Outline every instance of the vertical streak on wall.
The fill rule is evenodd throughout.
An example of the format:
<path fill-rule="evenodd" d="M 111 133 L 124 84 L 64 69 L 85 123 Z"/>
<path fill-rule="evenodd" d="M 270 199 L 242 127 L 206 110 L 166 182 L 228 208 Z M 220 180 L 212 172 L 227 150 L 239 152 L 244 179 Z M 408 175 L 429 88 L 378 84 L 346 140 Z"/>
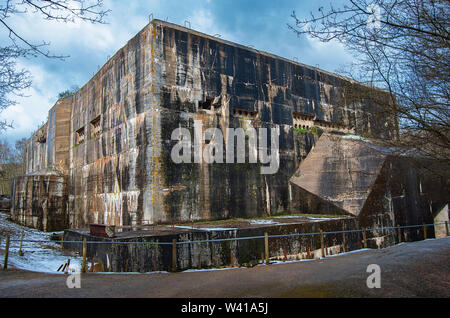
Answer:
<path fill-rule="evenodd" d="M 151 75 L 151 89 L 150 93 L 151 99 L 151 107 L 150 111 L 151 117 L 151 175 L 150 179 L 151 208 L 148 210 L 148 202 L 144 207 L 144 222 L 153 223 L 154 219 L 160 219 L 159 212 L 161 212 L 160 196 L 159 191 L 160 187 L 161 165 L 160 161 L 161 149 L 161 128 L 160 115 L 161 109 L 159 98 L 159 76 L 157 70 L 158 64 L 155 62 L 159 61 L 156 47 L 157 45 L 156 41 L 157 37 L 156 27 L 153 23 L 150 27 L 150 61 L 151 65 L 150 69 Z"/>

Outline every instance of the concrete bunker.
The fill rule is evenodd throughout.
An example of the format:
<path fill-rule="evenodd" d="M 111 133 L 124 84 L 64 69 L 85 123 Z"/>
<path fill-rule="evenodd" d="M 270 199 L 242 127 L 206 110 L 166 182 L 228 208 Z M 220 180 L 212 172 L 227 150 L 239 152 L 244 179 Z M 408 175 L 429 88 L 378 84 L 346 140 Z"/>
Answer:
<path fill-rule="evenodd" d="M 363 135 L 371 135 L 374 141 L 395 138 L 398 134 L 396 114 L 384 112 L 378 100 L 390 100 L 387 92 L 356 83 L 344 77 L 163 21 L 152 20 L 105 64 L 94 77 L 72 96 L 59 100 L 49 112 L 49 120 L 28 142 L 25 161 L 25 180 L 32 180 L 32 175 L 53 174 L 65 180 L 65 195 L 60 197 L 60 213 L 67 219 L 55 229 L 86 229 L 92 222 L 119 227 L 160 226 L 190 222 L 271 217 L 298 213 L 341 215 L 351 216 L 359 226 L 411 224 L 432 218 L 430 210 L 442 220 L 449 220 L 441 208 L 448 203 L 448 181 L 430 177 L 415 164 L 402 165 L 407 160 L 385 152 L 373 152 L 377 143 L 361 145 L 357 141 L 345 139 Z M 264 128 L 276 130 L 279 139 L 279 168 L 274 174 L 260 174 L 264 163 L 247 161 L 238 163 L 172 162 L 171 150 L 177 141 L 170 138 L 175 128 L 184 128 L 194 137 L 194 122 L 202 122 L 202 131 L 216 127 L 226 132 L 227 128 Z M 17 180 L 12 218 L 23 224 L 38 226 L 33 219 L 38 208 L 36 204 L 22 204 L 27 197 L 45 196 L 38 187 L 23 191 L 31 181 Z M 395 177 L 399 176 L 409 188 L 405 196 L 391 194 Z M 368 91 L 375 98 L 351 99 L 359 91 Z M 392 237 L 382 232 L 379 237 L 386 237 L 386 243 L 378 242 L 375 246 L 393 243 Z M 204 149 L 210 146 L 210 140 L 202 140 L 198 146 Z M 82 230 L 71 230 L 74 236 L 90 235 Z M 411 209 L 411 202 L 417 199 L 421 206 Z M 236 147 L 224 136 L 225 147 Z M 303 171 L 309 173 L 309 181 L 302 178 Z M 142 235 L 155 239 L 148 231 Z M 265 145 L 271 145 L 269 133 Z M 415 191 L 420 183 L 423 192 Z M 356 171 L 349 171 L 348 167 L 356 167 Z M 184 233 L 191 238 L 196 235 Z"/>

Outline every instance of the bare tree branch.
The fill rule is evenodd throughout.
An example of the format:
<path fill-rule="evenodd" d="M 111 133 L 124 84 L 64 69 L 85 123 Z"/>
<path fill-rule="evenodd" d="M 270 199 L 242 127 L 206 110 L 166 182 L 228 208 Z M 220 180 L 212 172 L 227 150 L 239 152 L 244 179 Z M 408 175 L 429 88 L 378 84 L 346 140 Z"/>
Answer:
<path fill-rule="evenodd" d="M 391 96 L 393 103 L 380 103 L 384 110 L 398 116 L 401 139 L 391 144 L 412 147 L 423 155 L 450 161 L 450 86 L 449 82 L 450 72 L 450 2 L 445 0 L 350 0 L 340 8 L 330 7 L 326 10 L 319 8 L 317 14 L 311 13 L 309 18 L 298 18 L 294 11 L 291 15 L 295 22 L 287 26 L 299 36 L 306 35 L 324 42 L 333 40 L 341 43 L 351 52 L 355 59 L 348 74 L 355 80 L 387 90 Z M 369 18 L 375 18 L 376 27 L 368 24 Z M 374 6 L 381 11 L 377 16 L 373 10 Z"/>
<path fill-rule="evenodd" d="M 94 23 L 105 23 L 104 18 L 111 10 L 103 10 L 103 0 L 8 0 L 0 4 L 0 28 L 4 28 L 7 32 L 9 38 L 10 44 L 4 47 L 0 47 L 0 112 L 10 106 L 16 103 L 13 96 L 22 96 L 21 91 L 31 86 L 31 78 L 28 71 L 17 69 L 17 59 L 23 57 L 32 57 L 43 56 L 47 58 L 58 59 L 63 59 L 69 57 L 68 55 L 54 54 L 45 48 L 49 47 L 49 42 L 34 43 L 30 40 L 26 38 L 16 30 L 8 20 L 12 17 L 20 15 L 31 15 L 35 14 L 40 16 L 44 19 L 65 23 L 79 21 Z M 12 124 L 5 121 L 0 121 L 0 132 L 8 128 L 12 128 Z"/>

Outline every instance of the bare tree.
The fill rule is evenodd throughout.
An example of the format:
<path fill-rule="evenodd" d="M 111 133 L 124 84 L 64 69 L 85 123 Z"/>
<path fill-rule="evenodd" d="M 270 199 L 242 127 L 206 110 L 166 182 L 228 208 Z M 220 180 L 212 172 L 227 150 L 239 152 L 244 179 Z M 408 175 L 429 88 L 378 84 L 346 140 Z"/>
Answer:
<path fill-rule="evenodd" d="M 311 13 L 310 17 L 300 18 L 293 11 L 292 16 L 295 22 L 287 26 L 299 35 L 306 35 L 324 42 L 337 41 L 343 44 L 354 56 L 355 62 L 346 68 L 346 75 L 358 81 L 387 90 L 391 97 L 391 101 L 383 105 L 385 110 L 399 116 L 400 138 L 391 143 L 413 149 L 424 156 L 441 159 L 448 162 L 450 158 L 450 133 L 449 126 L 450 120 L 449 93 L 450 57 L 449 53 L 450 41 L 450 2 L 445 0 L 351 0 L 346 4 L 337 8 L 330 4 L 329 8 L 319 8 L 317 14 Z"/>
<path fill-rule="evenodd" d="M 105 23 L 104 19 L 110 10 L 103 10 L 103 0 L 8 0 L 0 3 L 0 27 L 7 31 L 9 44 L 0 48 L 0 112 L 10 106 L 15 104 L 14 96 L 23 96 L 21 92 L 32 84 L 30 74 L 27 70 L 21 69 L 17 69 L 17 59 L 23 57 L 30 57 L 43 56 L 47 58 L 63 59 L 68 57 L 68 55 L 54 54 L 48 50 L 49 43 L 44 40 L 36 42 L 26 38 L 16 30 L 10 22 L 10 19 L 15 16 L 30 14 L 38 15 L 44 19 L 65 23 L 79 20 L 94 23 Z M 5 129 L 13 125 L 3 120 L 0 123 L 0 132 Z"/>
<path fill-rule="evenodd" d="M 26 142 L 26 138 L 24 138 L 17 141 L 14 147 L 10 146 L 6 141 L 0 139 L 0 195 L 9 194 L 11 189 L 12 180 L 16 177 L 22 175 L 24 172 L 23 168 L 24 162 L 24 154 Z"/>

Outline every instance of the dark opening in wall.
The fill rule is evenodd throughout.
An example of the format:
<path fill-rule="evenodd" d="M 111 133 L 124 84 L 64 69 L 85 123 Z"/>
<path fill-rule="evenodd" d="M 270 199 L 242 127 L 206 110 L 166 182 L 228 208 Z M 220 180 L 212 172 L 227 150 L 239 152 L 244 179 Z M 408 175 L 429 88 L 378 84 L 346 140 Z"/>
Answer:
<path fill-rule="evenodd" d="M 37 137 L 37 142 L 40 143 L 46 143 L 46 139 L 45 135 L 41 135 Z"/>
<path fill-rule="evenodd" d="M 199 101 L 199 109 L 205 109 L 210 110 L 212 105 L 213 99 L 214 98 L 206 97 L 205 101 Z"/>
<path fill-rule="evenodd" d="M 101 117 L 100 115 L 91 121 L 90 126 L 90 137 L 91 139 L 95 139 L 99 137 L 101 133 Z"/>
<path fill-rule="evenodd" d="M 240 109 L 236 108 L 234 108 L 233 111 L 233 116 L 237 117 L 241 117 L 249 119 L 256 119 L 258 113 L 257 111 Z"/>
<path fill-rule="evenodd" d="M 82 144 L 85 140 L 85 128 L 83 127 L 79 129 L 75 132 L 75 146 Z"/>
<path fill-rule="evenodd" d="M 303 120 L 314 120 L 315 118 L 315 114 L 309 114 L 305 113 L 293 112 L 293 117 L 294 119 Z"/>

